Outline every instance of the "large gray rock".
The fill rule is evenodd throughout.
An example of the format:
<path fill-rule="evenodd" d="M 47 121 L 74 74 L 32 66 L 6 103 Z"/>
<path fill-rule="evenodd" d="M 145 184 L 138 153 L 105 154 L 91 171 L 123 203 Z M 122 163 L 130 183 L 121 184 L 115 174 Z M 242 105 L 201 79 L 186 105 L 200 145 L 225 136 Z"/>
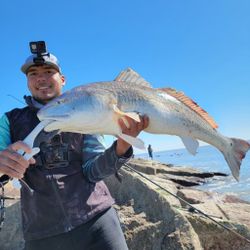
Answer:
<path fill-rule="evenodd" d="M 120 183 L 113 177 L 107 179 L 106 182 L 116 200 L 119 207 L 118 211 L 120 216 L 128 245 L 130 250 L 162 250 L 167 249 L 176 250 L 189 249 L 198 250 L 202 249 L 198 236 L 187 219 L 180 213 L 173 208 L 166 198 L 149 183 L 139 178 L 135 174 L 125 170 L 122 170 L 122 183 Z"/>
<path fill-rule="evenodd" d="M 121 224 L 130 250 L 213 250 L 229 250 L 250 250 L 250 244 L 233 233 L 223 229 L 210 220 L 196 213 L 190 213 L 185 203 L 177 199 L 161 189 L 130 170 L 124 168 L 121 170 L 122 178 L 122 183 L 119 183 L 117 179 L 113 177 L 107 178 L 106 182 L 117 202 L 116 208 L 120 216 Z M 143 172 L 146 177 L 158 183 L 172 193 L 176 194 L 193 205 L 195 207 L 210 215 L 219 222 L 233 229 L 245 237 L 250 238 L 250 204 L 230 195 L 221 195 L 189 188 L 180 183 L 176 183 L 173 179 L 180 176 L 190 183 L 190 178 L 196 177 L 205 179 L 211 177 L 208 173 L 201 177 L 202 173 L 190 168 L 178 168 L 157 162 L 138 159 L 133 159 L 129 165 Z M 6 217 L 3 229 L 0 233 L 0 250 L 21 250 L 23 247 L 23 241 L 21 228 L 19 192 L 9 184 L 6 187 L 6 195 L 15 199 L 7 200 Z"/>
<path fill-rule="evenodd" d="M 168 167 L 156 162 L 134 159 L 128 164 L 140 172 L 144 172 L 144 176 L 156 182 L 174 194 L 176 194 L 193 205 L 196 208 L 211 216 L 220 223 L 234 230 L 236 234 L 227 230 L 216 224 L 209 219 L 199 214 L 190 212 L 186 204 L 182 200 L 181 202 L 156 186 L 131 171 L 121 170 L 123 182 L 120 184 L 112 178 L 108 178 L 107 182 L 113 195 L 122 209 L 119 211 L 121 217 L 133 218 L 133 215 L 128 216 L 123 213 L 124 206 L 128 206 L 127 201 L 130 200 L 130 204 L 135 212 L 134 218 L 137 223 L 130 223 L 124 226 L 125 230 L 125 235 L 129 244 L 130 249 L 206 249 L 245 250 L 250 249 L 250 244 L 243 237 L 250 239 L 250 227 L 249 218 L 250 204 L 233 196 L 207 192 L 185 187 L 180 184 L 171 181 L 171 179 L 165 176 L 164 171 L 170 172 L 173 167 Z M 186 176 L 197 175 L 196 170 L 189 171 L 186 167 L 184 170 Z M 143 216 L 144 220 L 138 219 L 138 215 L 137 211 L 143 211 Z M 136 237 L 145 238 L 138 247 Z M 178 167 L 179 172 L 183 172 Z M 237 233 L 243 236 L 236 235 Z"/>
<path fill-rule="evenodd" d="M 5 195 L 9 198 L 5 200 L 5 207 L 6 205 L 5 214 L 5 218 L 2 230 L 0 232 L 0 249 L 3 250 L 19 250 L 23 249 L 24 244 L 22 232 L 21 222 L 20 205 L 20 201 L 19 199 L 20 195 L 19 190 L 15 189 L 12 185 L 12 183 L 8 183 L 5 187 Z"/>

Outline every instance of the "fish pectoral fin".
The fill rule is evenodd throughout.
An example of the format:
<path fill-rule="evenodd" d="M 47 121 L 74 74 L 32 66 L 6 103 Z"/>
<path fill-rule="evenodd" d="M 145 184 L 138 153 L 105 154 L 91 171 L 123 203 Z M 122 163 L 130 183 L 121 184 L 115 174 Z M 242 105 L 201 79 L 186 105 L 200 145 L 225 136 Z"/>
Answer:
<path fill-rule="evenodd" d="M 195 155 L 197 152 L 197 150 L 199 146 L 199 142 L 197 140 L 190 137 L 180 137 L 184 145 L 190 154 Z"/>
<path fill-rule="evenodd" d="M 119 109 L 116 105 L 113 105 L 113 109 L 115 112 L 116 113 L 121 116 L 127 116 L 134 120 L 138 122 L 140 122 L 140 117 L 138 113 L 134 112 L 124 112 Z"/>
<path fill-rule="evenodd" d="M 125 141 L 135 147 L 142 150 L 145 150 L 145 146 L 143 141 L 141 139 L 134 137 L 133 137 L 122 133 L 117 136 L 121 138 Z"/>

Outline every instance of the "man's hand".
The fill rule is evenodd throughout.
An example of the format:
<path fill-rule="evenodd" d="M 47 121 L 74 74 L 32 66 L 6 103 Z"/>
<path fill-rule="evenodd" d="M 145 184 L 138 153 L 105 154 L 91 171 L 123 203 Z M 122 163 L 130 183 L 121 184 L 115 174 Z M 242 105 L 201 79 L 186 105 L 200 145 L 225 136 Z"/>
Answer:
<path fill-rule="evenodd" d="M 124 119 L 119 119 L 119 124 L 122 130 L 122 133 L 129 135 L 133 137 L 137 137 L 139 133 L 143 130 L 148 127 L 149 123 L 149 119 L 148 116 L 144 115 L 145 116 L 140 116 L 140 122 L 137 122 L 129 117 L 126 116 L 125 119 L 126 119 L 128 123 L 128 128 L 126 125 L 123 120 Z M 131 145 L 125 141 L 120 138 L 118 138 L 117 141 L 116 150 L 116 154 L 119 156 L 121 156 L 125 154 Z"/>
<path fill-rule="evenodd" d="M 28 145 L 21 141 L 18 141 L 10 145 L 4 150 L 0 152 L 0 173 L 5 174 L 12 178 L 14 178 L 21 179 L 23 176 L 26 170 L 29 166 L 30 164 L 34 164 L 35 162 L 34 158 L 32 158 L 28 161 L 24 159 L 22 155 L 21 155 L 16 151 L 21 150 L 22 150 L 26 153 L 31 153 L 31 149 Z"/>

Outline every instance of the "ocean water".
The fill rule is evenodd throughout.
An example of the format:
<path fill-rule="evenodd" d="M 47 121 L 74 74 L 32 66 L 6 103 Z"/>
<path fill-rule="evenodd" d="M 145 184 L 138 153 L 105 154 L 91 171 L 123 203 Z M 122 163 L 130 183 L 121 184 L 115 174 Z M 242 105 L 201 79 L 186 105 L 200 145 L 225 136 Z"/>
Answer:
<path fill-rule="evenodd" d="M 202 190 L 213 191 L 220 193 L 226 193 L 235 195 L 240 198 L 250 202 L 250 151 L 243 160 L 241 167 L 240 174 L 240 180 L 238 183 L 232 176 L 230 170 L 223 156 L 220 151 L 215 148 L 211 146 L 200 146 L 196 155 L 194 156 L 188 153 L 187 149 L 167 150 L 169 151 L 154 152 L 154 160 L 164 163 L 172 164 L 176 166 L 186 166 L 193 167 L 199 170 L 209 172 L 221 172 L 230 175 L 226 177 L 217 177 L 213 178 L 197 188 Z M 148 158 L 148 154 L 139 154 L 134 157 Z"/>

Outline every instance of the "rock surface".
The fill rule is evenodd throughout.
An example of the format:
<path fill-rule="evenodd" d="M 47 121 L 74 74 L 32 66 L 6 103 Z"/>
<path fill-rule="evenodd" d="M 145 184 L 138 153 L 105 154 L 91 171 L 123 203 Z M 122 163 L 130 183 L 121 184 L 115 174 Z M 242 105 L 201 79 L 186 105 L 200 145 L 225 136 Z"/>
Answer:
<path fill-rule="evenodd" d="M 23 239 L 21 222 L 20 203 L 20 192 L 18 189 L 14 188 L 11 182 L 10 182 L 4 186 L 6 199 L 5 202 L 5 217 L 3 227 L 1 231 L 0 232 L 0 250 L 19 250 L 23 249 L 24 243 Z"/>
<path fill-rule="evenodd" d="M 224 174 L 218 173 L 203 173 L 191 168 L 181 167 L 177 167 L 153 161 L 138 159 L 132 159 L 128 165 L 141 173 L 147 178 L 164 187 L 167 191 L 161 189 L 133 171 L 125 167 L 120 171 L 122 182 L 121 184 L 115 177 L 109 177 L 106 181 L 114 198 L 117 200 L 116 208 L 119 214 L 123 230 L 130 250 L 161 250 L 165 249 L 172 250 L 190 249 L 195 250 L 218 250 L 250 250 L 250 244 L 235 234 L 222 228 L 206 217 L 191 211 L 190 207 L 183 201 L 181 201 L 168 193 L 170 192 L 178 196 L 206 214 L 211 215 L 213 219 L 250 239 L 250 203 L 241 200 L 234 196 L 202 191 L 192 188 L 192 186 L 196 186 L 205 182 L 209 178 Z M 0 250 L 21 250 L 23 246 L 20 217 L 19 190 L 14 189 L 9 183 L 6 187 L 6 196 L 16 198 L 14 199 L 5 200 L 7 205 L 5 223 L 3 229 L 0 233 Z"/>

